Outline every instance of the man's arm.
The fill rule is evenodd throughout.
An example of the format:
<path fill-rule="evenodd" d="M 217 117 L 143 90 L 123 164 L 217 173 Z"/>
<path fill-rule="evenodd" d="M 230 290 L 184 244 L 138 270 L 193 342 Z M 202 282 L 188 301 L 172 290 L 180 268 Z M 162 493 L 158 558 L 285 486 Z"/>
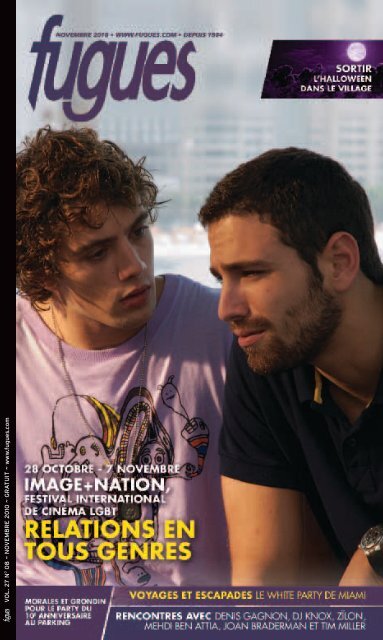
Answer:
<path fill-rule="evenodd" d="M 230 549 L 232 565 L 232 584 L 244 586 L 288 585 L 301 584 L 336 584 L 339 579 L 339 567 L 317 526 L 303 494 L 297 491 L 257 485 L 223 477 L 222 484 L 225 509 L 228 525 Z M 363 550 L 357 549 L 340 579 L 339 586 L 383 586 L 383 580 L 371 567 Z"/>
<path fill-rule="evenodd" d="M 337 584 L 341 575 L 341 568 L 328 542 L 319 527 L 306 498 L 302 492 L 295 490 L 263 486 L 223 477 L 222 482 L 225 510 L 228 523 L 230 548 L 232 563 L 232 581 L 234 585 L 255 585 Z"/>
<path fill-rule="evenodd" d="M 297 582 L 300 574 L 301 557 L 303 546 L 302 507 L 303 495 L 298 491 L 257 485 L 223 477 L 222 482 L 225 510 L 228 524 L 230 548 L 232 563 L 232 584 L 237 585 L 270 585 L 293 584 Z"/>

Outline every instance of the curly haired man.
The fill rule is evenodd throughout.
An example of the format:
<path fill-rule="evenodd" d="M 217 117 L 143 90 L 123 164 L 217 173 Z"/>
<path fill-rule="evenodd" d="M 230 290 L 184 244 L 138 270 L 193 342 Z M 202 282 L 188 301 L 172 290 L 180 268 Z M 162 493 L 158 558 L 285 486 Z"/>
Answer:
<path fill-rule="evenodd" d="M 53 131 L 47 126 L 26 141 L 17 158 L 18 414 L 18 584 L 63 584 L 160 585 L 228 583 L 228 557 L 216 452 L 226 360 L 231 341 L 230 331 L 216 317 L 218 299 L 214 291 L 179 275 L 154 276 L 152 227 L 158 206 L 157 189 L 142 160 L 135 163 L 114 143 L 100 140 L 92 129 Z M 63 542 L 53 535 L 42 541 L 36 530 L 69 531 L 74 534 Z M 168 535 L 178 524 L 185 533 L 184 538 Z M 116 532 L 111 541 L 107 526 Z M 100 482 L 105 491 L 94 488 Z"/>

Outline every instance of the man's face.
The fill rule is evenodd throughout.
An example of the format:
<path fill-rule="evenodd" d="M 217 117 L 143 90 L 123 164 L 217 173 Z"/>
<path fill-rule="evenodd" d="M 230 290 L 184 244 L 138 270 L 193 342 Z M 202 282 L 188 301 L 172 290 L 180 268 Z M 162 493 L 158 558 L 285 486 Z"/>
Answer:
<path fill-rule="evenodd" d="M 209 225 L 208 232 L 211 254 L 211 271 L 222 283 L 219 311 L 219 317 L 229 323 L 232 330 L 238 337 L 239 345 L 246 351 L 249 366 L 256 372 L 262 374 L 283 370 L 314 359 L 325 348 L 340 322 L 342 311 L 339 301 L 323 288 L 321 281 L 316 277 L 309 266 L 298 255 L 296 250 L 282 243 L 277 229 L 269 224 L 261 222 L 256 214 L 243 215 L 229 215 Z"/>
<path fill-rule="evenodd" d="M 138 331 L 151 317 L 156 305 L 156 295 L 153 268 L 153 243 L 149 225 L 149 217 L 140 209 L 132 210 L 123 205 L 116 205 L 108 208 L 104 224 L 98 229 L 93 229 L 80 225 L 73 225 L 70 233 L 65 239 L 59 256 L 61 276 L 56 293 L 64 306 L 66 317 L 73 323 L 79 323 L 93 331 L 100 329 L 112 336 L 121 332 L 128 337 Z"/>

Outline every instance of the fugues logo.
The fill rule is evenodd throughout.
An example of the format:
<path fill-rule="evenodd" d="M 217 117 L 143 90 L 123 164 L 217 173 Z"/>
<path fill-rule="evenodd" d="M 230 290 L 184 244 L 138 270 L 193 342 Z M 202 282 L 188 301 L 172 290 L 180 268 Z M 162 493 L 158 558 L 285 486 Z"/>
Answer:
<path fill-rule="evenodd" d="M 59 88 L 56 84 L 55 79 L 62 43 L 50 40 L 54 28 L 62 24 L 63 15 L 54 15 L 49 18 L 44 26 L 40 41 L 34 41 L 30 52 L 37 54 L 29 95 L 29 101 L 34 111 L 37 102 L 47 57 L 49 57 L 43 82 L 45 97 L 51 101 L 62 100 L 64 114 L 72 121 L 82 122 L 90 120 L 97 116 L 103 106 L 108 89 L 112 98 L 118 101 L 137 99 L 141 88 L 146 98 L 153 101 L 161 100 L 167 97 L 176 101 L 185 100 L 191 93 L 195 84 L 195 71 L 188 61 L 189 54 L 196 52 L 193 42 L 189 41 L 183 44 L 179 51 L 173 41 L 163 40 L 150 47 L 149 41 L 141 41 L 131 69 L 130 80 L 126 87 L 121 87 L 121 74 L 127 53 L 128 43 L 99 40 L 93 42 L 86 48 L 83 40 L 76 40 L 73 44 L 73 48 L 65 80 Z M 161 86 L 153 86 L 153 77 L 158 76 L 174 76 L 176 69 L 184 77 L 184 85 L 180 88 L 168 81 Z M 94 101 L 86 113 L 75 113 L 72 104 L 74 88 L 82 99 Z M 89 67 L 97 54 L 102 57 L 101 70 L 95 83 L 91 85 L 89 81 Z M 166 62 L 158 61 L 160 55 Z"/>

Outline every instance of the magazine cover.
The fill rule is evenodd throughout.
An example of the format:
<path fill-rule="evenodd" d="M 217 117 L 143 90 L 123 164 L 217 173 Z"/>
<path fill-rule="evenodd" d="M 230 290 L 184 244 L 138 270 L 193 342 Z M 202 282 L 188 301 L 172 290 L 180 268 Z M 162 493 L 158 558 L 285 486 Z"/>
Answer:
<path fill-rule="evenodd" d="M 84 633 L 98 639 L 209 637 L 256 632 L 261 638 L 352 637 L 377 638 L 383 619 L 383 461 L 382 423 L 383 141 L 381 130 L 383 87 L 383 41 L 379 39 L 383 10 L 377 1 L 258 0 L 178 2 L 174 0 L 17 0 L 17 426 L 5 419 L 4 532 L 4 622 L 16 626 L 17 639 L 80 638 Z M 11 586 L 14 538 L 16 538 L 16 593 Z M 16 487 L 15 511 L 10 508 L 12 487 Z M 8 455 L 17 452 L 14 468 Z"/>

